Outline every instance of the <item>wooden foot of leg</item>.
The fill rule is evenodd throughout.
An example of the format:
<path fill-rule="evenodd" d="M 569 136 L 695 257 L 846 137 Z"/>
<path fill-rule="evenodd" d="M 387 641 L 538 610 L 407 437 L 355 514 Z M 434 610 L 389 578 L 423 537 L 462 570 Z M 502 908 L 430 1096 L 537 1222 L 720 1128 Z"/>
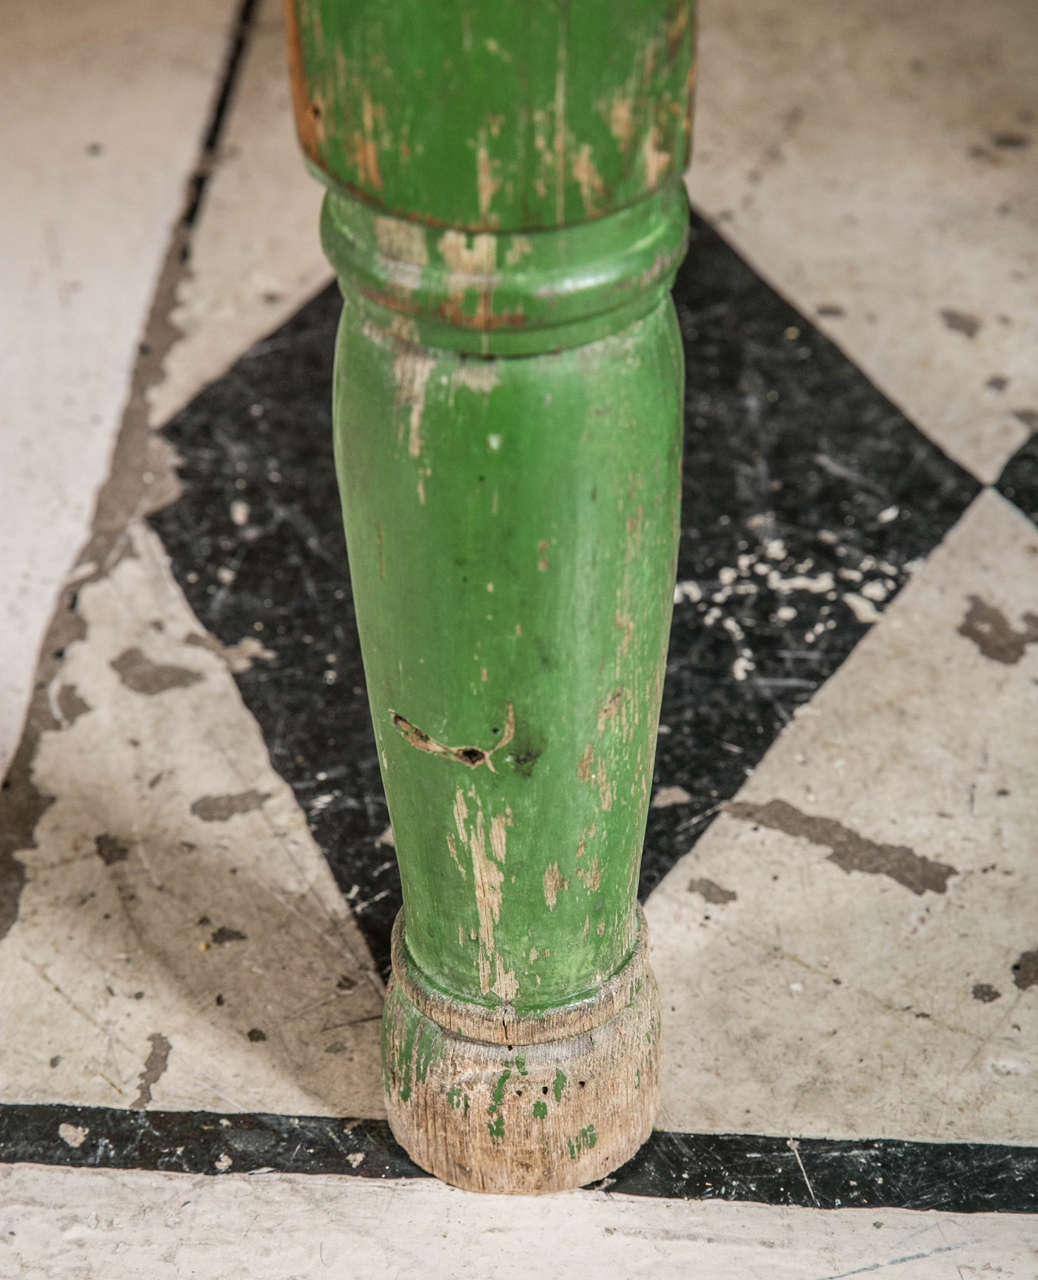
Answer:
<path fill-rule="evenodd" d="M 497 1011 L 467 1004 L 428 990 L 407 960 L 399 920 L 394 937 L 393 973 L 383 1022 L 383 1070 L 389 1120 L 395 1136 L 420 1166 L 449 1183 L 471 1190 L 505 1193 L 541 1193 L 583 1185 L 607 1174 L 631 1157 L 650 1134 L 659 1101 L 660 1029 L 659 997 L 646 955 L 644 917 L 640 918 L 639 942 L 628 964 L 586 1000 L 523 1017 L 501 1018 Z"/>

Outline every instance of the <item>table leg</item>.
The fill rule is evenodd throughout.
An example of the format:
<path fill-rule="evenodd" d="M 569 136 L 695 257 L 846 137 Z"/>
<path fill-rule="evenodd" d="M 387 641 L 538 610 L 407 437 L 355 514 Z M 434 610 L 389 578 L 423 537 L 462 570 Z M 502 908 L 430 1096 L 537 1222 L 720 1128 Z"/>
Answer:
<path fill-rule="evenodd" d="M 387 1111 L 396 1137 L 420 1165 L 457 1186 L 524 1193 L 585 1184 L 627 1160 L 650 1132 L 659 1099 L 659 1004 L 635 893 L 649 797 L 668 636 L 678 533 L 683 364 L 669 286 L 684 249 L 687 212 L 681 177 L 687 155 L 693 46 L 690 4 L 656 0 L 530 0 L 524 5 L 368 0 L 287 0 L 299 137 L 312 167 L 328 187 L 321 235 L 346 297 L 336 350 L 335 447 L 358 626 L 403 889 L 382 1031 Z"/>

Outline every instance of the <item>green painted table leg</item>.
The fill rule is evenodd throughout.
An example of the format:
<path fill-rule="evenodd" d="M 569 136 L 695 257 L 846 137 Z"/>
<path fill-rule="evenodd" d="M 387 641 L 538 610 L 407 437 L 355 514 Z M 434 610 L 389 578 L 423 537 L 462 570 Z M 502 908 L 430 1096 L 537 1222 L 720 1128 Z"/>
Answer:
<path fill-rule="evenodd" d="M 590 1182 L 630 1157 L 650 1131 L 658 1103 L 660 1010 L 635 893 L 650 790 L 670 617 L 679 521 L 682 364 L 669 287 L 683 252 L 688 214 L 680 178 L 687 160 L 693 59 L 692 7 L 684 0 L 528 0 L 524 5 L 485 5 L 472 0 L 287 0 L 299 136 L 311 166 L 328 188 L 321 233 L 346 297 L 335 359 L 335 446 L 355 601 L 374 725 L 404 890 L 383 1027 L 383 1069 L 388 1114 L 396 1136 L 420 1165 L 458 1186 L 491 1191 L 543 1191 Z"/>

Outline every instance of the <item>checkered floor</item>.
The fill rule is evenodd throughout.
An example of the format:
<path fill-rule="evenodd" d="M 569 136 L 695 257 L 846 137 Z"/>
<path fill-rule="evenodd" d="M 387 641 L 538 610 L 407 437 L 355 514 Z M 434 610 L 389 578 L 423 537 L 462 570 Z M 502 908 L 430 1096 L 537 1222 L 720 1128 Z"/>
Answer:
<path fill-rule="evenodd" d="M 383 1124 L 377 1045 L 389 926 L 399 902 L 391 832 L 372 744 L 328 441 L 331 350 L 339 300 L 316 244 L 317 191 L 304 174 L 292 138 L 278 7 L 270 0 L 158 8 L 105 0 L 106 17 L 19 15 L 5 50 L 19 107 L 62 135 L 53 173 L 3 130 L 13 156 L 8 314 L 15 384 L 0 490 L 14 518 L 0 534 L 0 768 L 0 1276 L 300 1276 L 362 1272 L 484 1275 L 644 1274 L 834 1278 L 891 1268 L 908 1277 L 1038 1276 L 1038 956 L 1035 776 L 1038 769 L 1038 21 L 1025 0 L 956 0 L 934 21 L 899 4 L 744 1 L 704 15 L 691 248 L 674 290 L 688 364 L 683 528 L 668 675 L 641 886 L 664 1003 L 666 1060 L 660 1129 L 636 1160 L 598 1187 L 536 1203 L 466 1197 L 419 1174 Z M 60 104 L 39 105 L 56 76 L 69 86 Z"/>

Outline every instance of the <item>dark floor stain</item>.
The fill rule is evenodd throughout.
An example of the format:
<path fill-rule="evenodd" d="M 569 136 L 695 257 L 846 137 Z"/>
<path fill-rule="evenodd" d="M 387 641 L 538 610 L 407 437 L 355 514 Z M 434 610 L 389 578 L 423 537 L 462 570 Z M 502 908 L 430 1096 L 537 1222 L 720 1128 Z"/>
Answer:
<path fill-rule="evenodd" d="M 844 871 L 887 876 L 919 896 L 927 891 L 946 893 L 948 878 L 959 873 L 953 866 L 932 860 L 905 846 L 881 844 L 867 839 L 835 820 L 806 814 L 784 801 L 775 799 L 763 804 L 732 802 L 726 806 L 726 812 L 740 819 L 756 823 L 831 849 L 827 859 Z"/>
<path fill-rule="evenodd" d="M 105 833 L 95 837 L 95 848 L 98 855 L 107 866 L 126 861 L 129 854 L 129 847 L 110 833 Z"/>
<path fill-rule="evenodd" d="M 191 813 L 207 822 L 224 822 L 237 815 L 255 811 L 270 797 L 270 793 L 250 789 L 245 792 L 215 796 L 209 795 L 201 797 L 191 804 Z"/>
<path fill-rule="evenodd" d="M 265 1033 L 260 1029 L 256 1028 L 252 1028 L 247 1032 L 247 1037 L 250 1042 L 256 1043 L 266 1041 L 267 1037 Z"/>
<path fill-rule="evenodd" d="M 986 983 L 976 983 L 972 989 L 972 995 L 974 999 L 986 1003 L 990 1003 L 1000 998 L 1001 992 L 991 985 Z"/>
<path fill-rule="evenodd" d="M 143 1109 L 151 1102 L 152 1088 L 166 1071 L 172 1045 L 162 1033 L 154 1033 L 149 1036 L 151 1048 L 138 1081 L 138 1096 L 130 1105 L 130 1109 Z"/>
<path fill-rule="evenodd" d="M 688 885 L 688 891 L 700 895 L 706 902 L 716 905 L 722 905 L 737 900 L 737 894 L 724 888 L 708 878 L 693 878 Z"/>
<path fill-rule="evenodd" d="M 1016 986 L 1021 990 L 1026 990 L 1033 986 L 1038 985 L 1038 948 L 1023 952 L 1018 959 L 1012 966 L 1013 979 Z"/>
<path fill-rule="evenodd" d="M 994 375 L 989 378 L 985 384 L 987 388 L 997 392 L 1004 391 L 1009 384 L 1009 379 L 1003 375 Z"/>
<path fill-rule="evenodd" d="M 126 650 L 110 663 L 126 687 L 135 692 L 147 695 L 155 695 L 177 688 L 188 687 L 202 680 L 202 674 L 188 668 L 154 662 L 137 647 L 132 647 Z"/>
<path fill-rule="evenodd" d="M 957 629 L 958 633 L 974 642 L 985 657 L 1007 665 L 1016 664 L 1023 656 L 1027 645 L 1038 642 L 1038 615 L 1027 613 L 1023 615 L 1024 629 L 1018 632 L 1001 611 L 975 595 L 971 595 L 969 608 L 963 621 Z"/>
<path fill-rule="evenodd" d="M 1038 410 L 1028 407 L 1014 410 L 1012 415 L 1031 431 L 1038 431 Z"/>
<path fill-rule="evenodd" d="M 838 318 L 845 316 L 845 311 L 843 307 L 835 304 L 822 304 L 817 307 L 816 312 L 819 317 L 827 317 Z"/>
<path fill-rule="evenodd" d="M 222 945 L 230 942 L 247 940 L 247 935 L 239 930 L 225 926 L 219 926 L 212 934 L 211 940 L 213 945 Z"/>
<path fill-rule="evenodd" d="M 1004 149 L 1022 149 L 1028 147 L 1032 141 L 1030 136 L 1019 131 L 1008 130 L 997 132 L 992 135 L 992 142 L 996 147 Z"/>
<path fill-rule="evenodd" d="M 23 864 L 14 856 L 13 852 L 0 848 L 0 941 L 4 938 L 18 918 L 20 898 L 26 879 L 26 873 Z"/>
<path fill-rule="evenodd" d="M 971 339 L 975 337 L 981 327 L 981 321 L 976 317 L 970 314 L 952 309 L 941 309 L 940 315 L 946 326 L 954 332 L 958 332 Z"/>
<path fill-rule="evenodd" d="M 93 709 L 81 696 L 74 684 L 63 684 L 58 691 L 57 702 L 58 709 L 67 726 L 73 724 L 79 717 Z"/>

